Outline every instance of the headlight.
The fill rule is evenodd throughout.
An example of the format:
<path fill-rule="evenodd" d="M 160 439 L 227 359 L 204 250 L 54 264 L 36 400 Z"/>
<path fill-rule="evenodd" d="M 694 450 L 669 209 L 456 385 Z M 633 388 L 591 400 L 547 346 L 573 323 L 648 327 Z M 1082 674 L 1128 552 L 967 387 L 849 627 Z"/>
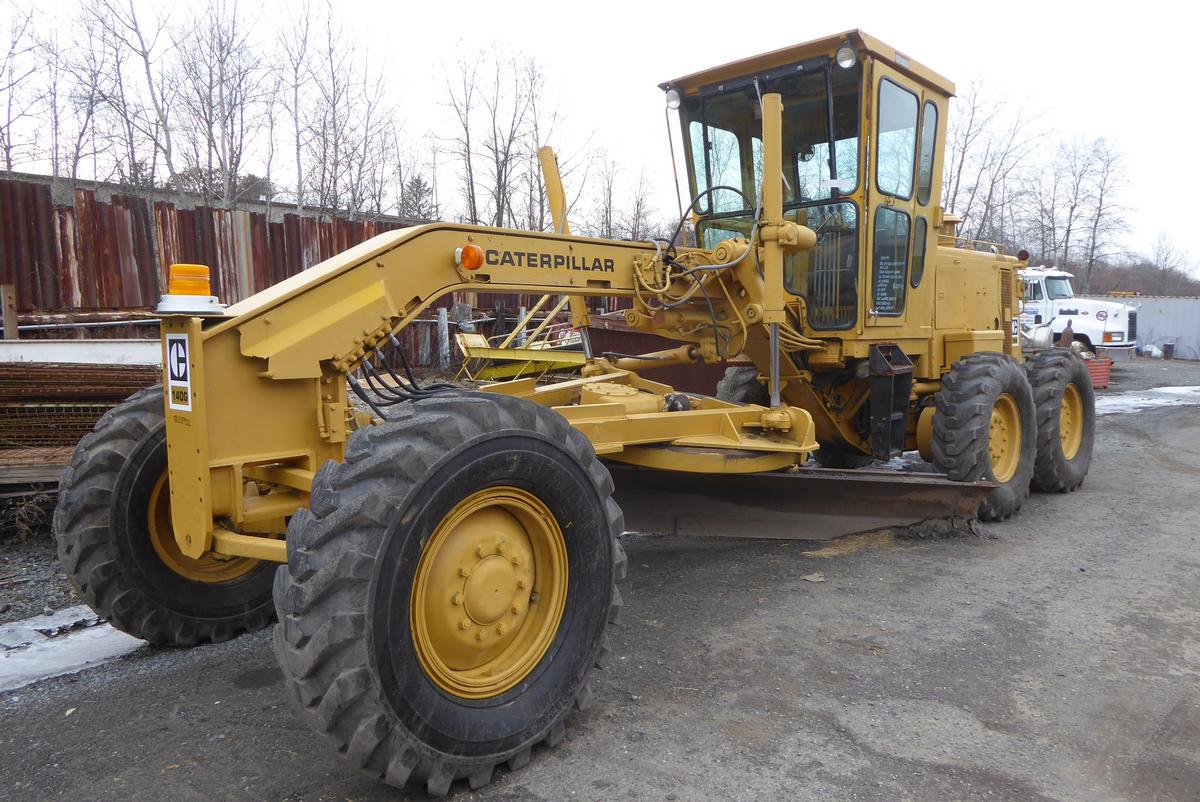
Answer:
<path fill-rule="evenodd" d="M 835 54 L 835 60 L 838 66 L 844 69 L 848 69 L 854 66 L 857 61 L 857 56 L 855 50 L 847 44 L 840 47 Z"/>
<path fill-rule="evenodd" d="M 666 107 L 671 110 L 677 110 L 681 104 L 681 97 L 679 93 L 676 89 L 672 88 L 667 90 L 665 94 Z"/>

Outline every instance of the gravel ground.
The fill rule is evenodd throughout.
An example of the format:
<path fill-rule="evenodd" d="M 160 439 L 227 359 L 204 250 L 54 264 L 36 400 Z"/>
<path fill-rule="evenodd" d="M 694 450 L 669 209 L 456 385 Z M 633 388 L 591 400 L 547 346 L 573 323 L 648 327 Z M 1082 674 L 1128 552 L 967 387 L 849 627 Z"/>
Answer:
<path fill-rule="evenodd" d="M 1015 521 L 983 527 L 984 537 L 912 542 L 877 534 L 820 545 L 774 541 L 643 537 L 629 540 L 630 570 L 623 623 L 614 631 L 615 666 L 596 675 L 596 704 L 573 721 L 563 744 L 476 794 L 455 787 L 461 800 L 665 799 L 1102 799 L 1179 800 L 1200 798 L 1200 587 L 1197 583 L 1200 500 L 1191 490 L 1200 471 L 1200 406 L 1101 417 L 1092 472 L 1082 491 L 1064 496 L 1035 495 Z M 18 799 L 423 800 L 421 793 L 396 793 L 352 773 L 288 709 L 265 632 L 226 644 L 185 651 L 143 649 L 133 655 L 71 677 L 51 679 L 0 697 L 0 787 Z M 1141 360 L 1115 365 L 1112 392 L 1200 383 L 1200 364 Z M 805 580 L 819 570 L 826 582 Z"/>

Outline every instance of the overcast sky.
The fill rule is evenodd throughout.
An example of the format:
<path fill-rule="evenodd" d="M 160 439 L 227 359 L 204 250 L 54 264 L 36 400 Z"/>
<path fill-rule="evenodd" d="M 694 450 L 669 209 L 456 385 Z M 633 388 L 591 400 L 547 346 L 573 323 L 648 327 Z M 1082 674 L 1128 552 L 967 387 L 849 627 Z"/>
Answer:
<path fill-rule="evenodd" d="M 1041 114 L 1038 125 L 1066 136 L 1107 137 L 1123 150 L 1129 186 L 1122 200 L 1128 211 L 1127 248 L 1148 253 L 1158 232 L 1166 232 L 1188 255 L 1188 265 L 1200 264 L 1200 230 L 1187 197 L 1200 182 L 1200 161 L 1191 142 L 1200 121 L 1196 89 L 1187 82 L 1186 50 L 1200 17 L 1192 4 L 1183 2 L 1089 3 L 1031 2 L 932 4 L 886 2 L 765 4 L 741 2 L 660 3 L 619 1 L 546 4 L 509 0 L 505 2 L 399 3 L 395 2 L 341 3 L 350 26 L 360 25 L 374 52 L 388 52 L 396 66 L 407 130 L 415 137 L 423 132 L 422 118 L 441 117 L 445 79 L 444 63 L 491 41 L 538 57 L 573 124 L 571 135 L 593 134 L 592 144 L 605 146 L 633 172 L 645 164 L 657 181 L 657 205 L 664 214 L 675 207 L 659 83 L 713 65 L 857 27 L 867 31 L 965 87 L 973 77 L 983 82 L 991 96 L 1001 96 Z M 1185 141 L 1171 143 L 1164 129 L 1168 120 Z"/>
<path fill-rule="evenodd" d="M 805 3 L 576 1 L 553 4 L 517 0 L 417 2 L 331 0 L 348 37 L 390 64 L 405 138 L 427 163 L 439 140 L 444 149 L 454 134 L 445 88 L 448 68 L 495 43 L 509 53 L 534 55 L 547 75 L 547 90 L 569 121 L 552 144 L 567 158 L 573 150 L 605 148 L 622 167 L 627 191 L 644 168 L 656 189 L 654 204 L 662 218 L 673 216 L 676 205 L 659 83 L 707 67 L 859 27 L 953 80 L 961 89 L 977 79 L 989 98 L 1002 98 L 1036 116 L 1048 149 L 1063 138 L 1107 138 L 1123 152 L 1128 186 L 1121 199 L 1128 230 L 1122 242 L 1130 252 L 1149 253 L 1157 235 L 1165 232 L 1187 256 L 1186 264 L 1200 276 L 1200 229 L 1188 198 L 1200 181 L 1200 163 L 1193 140 L 1200 123 L 1195 87 L 1188 78 L 1187 50 L 1200 21 L 1192 3 L 1155 0 L 1119 3 L 1010 0 L 1005 3 L 916 4 L 895 2 Z M 299 6 L 292 0 L 236 0 L 268 41 Z M 137 0 L 144 18 L 167 9 L 174 20 L 198 8 L 198 4 Z M 39 7 L 50 19 L 68 20 L 78 7 L 74 0 L 48 0 Z M 445 153 L 439 157 L 443 206 L 455 208 L 457 199 Z"/>

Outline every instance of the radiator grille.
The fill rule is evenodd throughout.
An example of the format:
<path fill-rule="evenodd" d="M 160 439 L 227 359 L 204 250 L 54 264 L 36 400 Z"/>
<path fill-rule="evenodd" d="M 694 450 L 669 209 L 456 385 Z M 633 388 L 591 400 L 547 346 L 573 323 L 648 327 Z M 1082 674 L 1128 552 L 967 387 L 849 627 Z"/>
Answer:
<path fill-rule="evenodd" d="M 1132 343 L 1136 343 L 1137 339 L 1137 312 L 1131 309 L 1128 313 L 1128 328 L 1126 341 Z"/>
<path fill-rule="evenodd" d="M 1006 329 L 1011 327 L 1014 316 L 1012 299 L 1013 279 L 1012 269 L 1001 268 L 999 272 L 1000 276 L 1000 300 L 1002 327 Z M 1013 336 L 1005 336 L 1003 340 L 1004 346 L 1004 353 L 1011 356 L 1013 351 Z"/>

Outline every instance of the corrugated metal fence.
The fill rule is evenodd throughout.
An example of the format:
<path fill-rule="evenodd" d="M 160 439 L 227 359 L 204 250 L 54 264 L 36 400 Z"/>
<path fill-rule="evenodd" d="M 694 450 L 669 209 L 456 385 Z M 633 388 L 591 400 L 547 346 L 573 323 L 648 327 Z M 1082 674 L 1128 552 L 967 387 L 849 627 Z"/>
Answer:
<path fill-rule="evenodd" d="M 285 213 L 281 207 L 231 210 L 200 206 L 192 208 L 163 196 L 120 194 L 119 189 L 105 185 L 69 190 L 69 203 L 50 178 L 43 181 L 17 180 L 0 174 L 0 283 L 15 284 L 19 312 L 58 312 L 150 308 L 158 302 L 164 266 L 173 262 L 201 263 L 213 268 L 214 289 L 226 303 L 240 300 L 377 234 L 412 223 L 394 218 L 359 221 Z"/>

